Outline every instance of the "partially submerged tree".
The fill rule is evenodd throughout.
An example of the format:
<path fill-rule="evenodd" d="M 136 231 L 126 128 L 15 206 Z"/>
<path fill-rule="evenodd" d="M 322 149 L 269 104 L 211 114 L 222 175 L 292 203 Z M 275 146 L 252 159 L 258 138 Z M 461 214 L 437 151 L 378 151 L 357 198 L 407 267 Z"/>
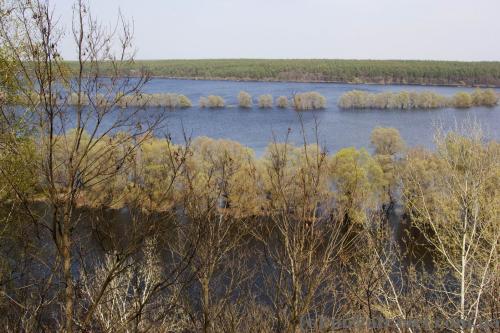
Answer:
<path fill-rule="evenodd" d="M 273 106 L 273 99 L 272 95 L 268 94 L 264 95 L 259 96 L 259 101 L 258 99 L 259 107 L 262 108 L 272 108 Z"/>
<path fill-rule="evenodd" d="M 470 94 L 463 92 L 459 92 L 453 96 L 452 103 L 454 107 L 459 108 L 470 108 L 473 104 L 473 100 Z"/>
<path fill-rule="evenodd" d="M 376 127 L 371 134 L 371 143 L 375 148 L 375 154 L 380 155 L 387 155 L 394 156 L 398 154 L 402 153 L 405 147 L 405 143 L 403 139 L 402 139 L 398 130 L 394 128 L 390 128 Z"/>
<path fill-rule="evenodd" d="M 402 139 L 398 130 L 394 128 L 388 128 L 376 127 L 371 134 L 371 143 L 375 148 L 375 158 L 381 167 L 384 174 L 386 191 L 390 203 L 394 204 L 394 191 L 396 190 L 397 182 L 397 175 L 398 157 L 401 156 L 405 149 L 405 141 Z"/>
<path fill-rule="evenodd" d="M 293 100 L 294 106 L 296 110 L 309 110 L 324 109 L 326 106 L 326 98 L 317 92 L 309 92 L 294 94 Z"/>
<path fill-rule="evenodd" d="M 285 96 L 279 96 L 276 100 L 276 106 L 283 109 L 288 107 L 289 101 L 288 103 L 288 98 Z"/>
<path fill-rule="evenodd" d="M 383 189 L 385 182 L 382 170 L 376 161 L 364 149 L 358 150 L 354 148 L 344 148 L 331 157 L 328 171 L 333 188 L 334 196 L 336 203 L 336 213 L 340 221 L 360 227 L 368 226 L 369 221 L 368 216 L 379 207 L 383 201 Z"/>
<path fill-rule="evenodd" d="M 238 101 L 239 107 L 244 108 L 251 108 L 253 103 L 252 102 L 252 97 L 249 93 L 244 91 L 240 91 L 238 95 Z"/>
<path fill-rule="evenodd" d="M 223 108 L 225 107 L 225 100 L 220 96 L 210 95 L 207 97 L 200 97 L 199 102 L 200 107 L 203 108 L 210 108 L 214 109 Z"/>

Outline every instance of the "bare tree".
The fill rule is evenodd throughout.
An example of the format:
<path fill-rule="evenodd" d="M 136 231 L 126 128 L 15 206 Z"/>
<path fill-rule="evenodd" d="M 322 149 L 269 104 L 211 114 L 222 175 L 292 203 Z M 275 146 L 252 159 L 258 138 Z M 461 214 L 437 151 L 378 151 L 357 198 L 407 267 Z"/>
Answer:
<path fill-rule="evenodd" d="M 186 296 L 186 306 L 190 311 L 194 329 L 206 332 L 215 332 L 224 329 L 237 333 L 240 322 L 236 302 L 240 297 L 244 282 L 251 278 L 247 264 L 246 255 L 243 249 L 248 242 L 246 212 L 241 199 L 250 188 L 240 184 L 241 180 L 251 182 L 252 162 L 247 150 L 239 144 L 206 139 L 199 139 L 194 142 L 192 156 L 188 159 L 181 178 L 182 212 L 178 230 L 178 237 L 173 246 L 175 252 L 182 256 L 192 253 L 192 258 L 189 269 L 192 276 L 192 287 Z"/>
<path fill-rule="evenodd" d="M 421 233 L 429 245 L 438 253 L 435 263 L 437 273 L 447 272 L 431 286 L 427 286 L 437 295 L 435 307 L 445 319 L 461 320 L 460 331 L 475 331 L 482 316 L 486 294 L 493 292 L 498 270 L 498 244 L 500 235 L 498 226 L 499 188 L 498 180 L 499 164 L 498 144 L 494 142 L 486 143 L 481 130 L 475 123 L 465 125 L 461 131 L 444 134 L 440 131 L 436 137 L 437 149 L 436 154 L 410 155 L 403 177 L 404 195 L 411 222 Z"/>
<path fill-rule="evenodd" d="M 73 327 L 75 296 L 74 281 L 76 277 L 74 268 L 75 262 L 73 252 L 73 231 L 79 220 L 78 203 L 84 194 L 84 190 L 106 183 L 126 167 L 126 163 L 140 144 L 161 122 L 163 116 L 142 117 L 141 109 L 122 110 L 116 107 L 123 95 L 138 94 L 148 79 L 146 72 L 133 78 L 128 77 L 122 68 L 133 61 L 131 26 L 120 16 L 115 27 L 107 29 L 97 23 L 85 1 L 80 0 L 75 3 L 72 31 L 78 60 L 74 67 L 69 67 L 63 62 L 58 49 L 63 31 L 58 25 L 52 9 L 45 1 L 14 1 L 5 3 L 0 28 L 2 43 L 6 46 L 10 57 L 20 68 L 18 79 L 24 105 L 31 110 L 36 117 L 36 138 L 41 157 L 43 193 L 51 219 L 46 223 L 40 222 L 51 234 L 58 251 L 58 257 L 61 261 L 64 285 L 65 330 L 72 333 Z M 76 93 L 77 101 L 73 107 L 69 107 L 68 99 Z M 105 77 L 102 67 L 106 67 Z M 128 133 L 122 136 L 119 132 Z"/>
<path fill-rule="evenodd" d="M 304 137 L 304 147 L 294 148 L 287 144 L 272 144 L 267 153 L 265 170 L 268 201 L 267 214 L 270 220 L 263 224 L 265 229 L 255 234 L 264 246 L 264 256 L 263 263 L 269 263 L 263 269 L 265 276 L 267 294 L 272 304 L 278 331 L 298 332 L 303 321 L 315 316 L 325 315 L 328 308 L 334 307 L 335 298 L 327 286 L 332 285 L 336 266 L 352 240 L 349 236 L 349 229 L 334 217 L 331 198 L 327 186 L 327 161 L 325 152 L 320 149 L 318 145 L 307 145 Z"/>

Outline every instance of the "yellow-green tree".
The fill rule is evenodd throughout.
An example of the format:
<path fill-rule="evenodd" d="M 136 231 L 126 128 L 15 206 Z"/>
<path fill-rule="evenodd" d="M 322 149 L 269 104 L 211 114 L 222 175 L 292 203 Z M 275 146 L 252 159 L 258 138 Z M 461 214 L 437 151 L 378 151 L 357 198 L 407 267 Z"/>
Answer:
<path fill-rule="evenodd" d="M 383 194 L 383 188 L 385 182 L 383 171 L 378 163 L 370 155 L 365 149 L 343 148 L 330 158 L 329 165 L 329 174 L 333 190 L 338 213 L 341 220 L 355 224 L 364 225 L 367 221 L 368 212 L 375 209 L 380 205 Z"/>
<path fill-rule="evenodd" d="M 464 92 L 460 92 L 456 94 L 455 94 L 453 98 L 453 106 L 457 108 L 469 108 L 472 106 L 473 100 L 470 94 Z"/>
<path fill-rule="evenodd" d="M 253 103 L 252 102 L 252 97 L 249 93 L 244 91 L 240 91 L 238 95 L 238 102 L 240 107 L 243 108 L 251 108 Z"/>

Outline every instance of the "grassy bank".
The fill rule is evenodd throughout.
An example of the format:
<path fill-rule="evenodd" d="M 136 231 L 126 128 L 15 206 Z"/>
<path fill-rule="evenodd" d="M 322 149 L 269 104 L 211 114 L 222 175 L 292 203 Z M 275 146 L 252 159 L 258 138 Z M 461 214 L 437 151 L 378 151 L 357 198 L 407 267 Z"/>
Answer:
<path fill-rule="evenodd" d="M 143 68 L 147 69 L 153 76 L 173 78 L 249 80 L 272 81 L 326 82 L 365 83 L 388 84 L 451 85 L 490 86 L 500 86 L 500 62 L 472 62 L 438 61 L 388 60 L 323 60 L 319 59 L 301 60 L 231 59 L 218 59 L 214 60 L 144 60 L 136 61 L 124 70 L 133 76 Z M 69 66 L 76 66 L 75 62 L 69 62 Z M 105 63 L 101 70 L 108 70 Z"/>

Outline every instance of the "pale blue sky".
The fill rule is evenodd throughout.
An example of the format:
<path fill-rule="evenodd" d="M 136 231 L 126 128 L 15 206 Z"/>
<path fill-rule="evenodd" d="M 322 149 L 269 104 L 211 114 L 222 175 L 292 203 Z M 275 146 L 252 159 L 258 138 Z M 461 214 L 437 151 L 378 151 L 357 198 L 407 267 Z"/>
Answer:
<path fill-rule="evenodd" d="M 245 0 L 90 0 L 94 14 L 103 22 L 110 24 L 114 22 L 119 7 L 126 17 L 133 19 L 135 27 L 135 44 L 137 48 L 137 59 L 219 58 L 326 58 L 476 60 L 500 60 L 500 0 Z M 62 24 L 70 24 L 72 0 L 50 0 L 51 4 L 56 6 Z M 73 46 L 67 39 L 63 45 L 62 55 L 67 59 L 74 58 Z"/>

